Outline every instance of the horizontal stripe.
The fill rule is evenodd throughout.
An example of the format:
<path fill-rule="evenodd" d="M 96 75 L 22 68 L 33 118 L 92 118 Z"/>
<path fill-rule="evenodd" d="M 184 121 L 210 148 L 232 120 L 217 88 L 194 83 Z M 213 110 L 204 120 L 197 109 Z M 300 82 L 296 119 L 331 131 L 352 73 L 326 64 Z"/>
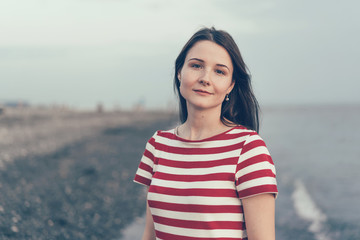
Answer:
<path fill-rule="evenodd" d="M 184 220 L 191 221 L 207 221 L 210 219 L 216 219 L 216 221 L 224 221 L 239 222 L 243 220 L 243 214 L 235 213 L 228 213 L 224 212 L 216 213 L 210 213 L 194 212 L 172 211 L 156 208 L 153 207 L 149 205 L 151 209 L 152 214 L 162 217 L 166 217 L 174 219 Z M 240 208 L 239 206 L 236 207 Z"/>
<path fill-rule="evenodd" d="M 151 176 L 153 172 L 153 168 L 152 165 L 149 165 L 144 162 L 146 161 L 144 161 L 139 164 L 139 168 L 137 169 L 142 170 L 151 174 Z"/>
<path fill-rule="evenodd" d="M 211 142 L 216 141 L 226 140 L 239 138 L 244 136 L 249 135 L 250 132 L 242 131 L 236 131 L 236 129 L 233 129 L 232 131 L 225 133 L 227 134 L 222 134 L 212 137 L 200 140 L 187 140 L 176 136 L 173 131 L 171 132 L 164 132 L 162 131 L 158 133 L 157 137 L 162 137 L 175 140 L 178 141 L 195 145 L 198 143 L 200 143 L 207 144 Z"/>
<path fill-rule="evenodd" d="M 225 158 L 229 158 L 236 157 L 240 155 L 240 150 L 242 149 L 235 149 L 235 150 L 222 153 L 212 154 L 200 154 L 188 155 L 184 156 L 184 154 L 178 154 L 170 153 L 162 151 L 158 151 L 158 153 L 157 157 L 160 158 L 169 159 L 179 161 L 207 161 L 220 160 Z"/>
<path fill-rule="evenodd" d="M 138 175 L 136 175 L 134 179 L 135 182 L 148 186 L 150 186 L 151 180 Z"/>
<path fill-rule="evenodd" d="M 234 173 L 235 171 L 235 166 L 229 165 L 218 166 L 206 168 L 204 168 L 198 169 L 200 168 L 192 169 L 179 168 L 164 166 L 160 165 L 157 167 L 157 171 L 169 174 L 186 175 L 197 175 L 201 174 L 203 175 L 207 174 L 224 173 Z"/>
<path fill-rule="evenodd" d="M 141 169 L 142 168 L 138 168 L 137 173 L 136 171 L 136 176 L 141 176 L 145 178 L 150 179 L 152 178 L 152 173 L 149 172 L 149 171 Z"/>
<path fill-rule="evenodd" d="M 149 193 L 150 192 L 166 195 L 183 196 L 191 196 L 212 197 L 217 197 L 219 196 L 233 198 L 237 198 L 236 191 L 233 189 L 195 189 L 197 188 L 189 189 L 178 189 L 174 188 L 162 187 L 154 185 L 151 185 L 151 189 L 149 189 Z"/>
<path fill-rule="evenodd" d="M 169 188 L 180 189 L 185 189 L 183 190 L 190 189 L 205 189 L 211 191 L 219 189 L 223 189 L 223 190 L 227 189 L 234 190 L 236 184 L 232 181 L 195 181 L 189 182 L 175 181 L 171 181 L 159 179 L 157 178 L 153 178 L 152 180 L 152 184 L 153 186 Z"/>
<path fill-rule="evenodd" d="M 218 160 L 208 161 L 177 161 L 160 158 L 158 160 L 158 164 L 165 166 L 180 168 L 205 168 L 218 166 L 225 165 L 233 165 L 237 163 L 239 157 L 237 155 L 236 157 L 226 158 Z"/>
<path fill-rule="evenodd" d="M 240 183 L 241 183 L 258 178 L 264 177 L 266 176 L 275 178 L 275 175 L 271 169 L 264 169 L 256 171 L 246 174 L 245 175 L 240 177 L 237 182 Z"/>
<path fill-rule="evenodd" d="M 192 148 L 196 147 L 197 148 L 201 148 L 206 147 L 204 148 L 220 147 L 232 145 L 242 142 L 245 142 L 247 135 L 243 134 L 243 136 L 238 135 L 236 138 L 227 139 L 204 142 L 193 143 L 183 142 L 176 139 L 166 138 L 161 136 L 157 136 L 156 138 L 156 142 L 162 144 L 173 147 L 186 148 Z"/>
<path fill-rule="evenodd" d="M 248 188 L 244 190 L 238 192 L 239 196 L 239 198 L 243 198 L 256 195 L 267 193 L 272 193 L 276 195 L 278 191 L 276 185 L 261 185 L 263 186 L 258 186 L 250 188 Z"/>
<path fill-rule="evenodd" d="M 247 138 L 245 143 L 244 145 L 244 149 L 242 150 L 242 154 L 244 154 L 248 151 L 256 148 L 262 146 L 262 147 L 266 147 L 265 142 L 258 136 L 251 136 Z"/>
<path fill-rule="evenodd" d="M 146 160 L 146 158 L 152 162 L 153 162 L 154 158 L 154 155 L 153 154 L 149 149 L 145 149 L 143 156 L 145 158 Z M 152 151 L 154 151 L 153 149 Z"/>
<path fill-rule="evenodd" d="M 164 152 L 177 154 L 190 155 L 200 155 L 217 154 L 231 151 L 241 149 L 243 145 L 242 141 L 241 143 L 235 143 L 234 145 L 230 145 L 218 147 L 211 147 L 191 148 L 175 147 L 166 145 L 159 143 L 157 143 L 156 149 Z"/>
<path fill-rule="evenodd" d="M 203 240 L 248 240 L 248 238 L 230 237 L 225 237 L 227 238 L 221 237 L 211 238 L 207 237 L 203 238 L 204 237 L 189 237 L 166 233 L 159 231 L 156 230 L 156 236 L 157 236 L 156 240 L 200 240 L 198 239 Z"/>
<path fill-rule="evenodd" d="M 240 183 L 237 187 L 238 192 L 239 191 L 242 191 L 249 188 L 266 185 L 276 185 L 276 181 L 274 177 L 263 177 L 254 179 L 244 182 Z"/>
<path fill-rule="evenodd" d="M 227 181 L 193 181 L 189 182 L 181 181 L 172 181 L 155 178 L 153 178 L 152 183 L 154 186 L 163 187 L 171 187 L 175 189 L 208 189 L 212 190 L 219 189 L 229 189 L 233 190 L 234 188 L 234 183 L 235 182 L 226 180 Z"/>
<path fill-rule="evenodd" d="M 211 205 L 189 204 L 184 204 L 165 202 L 158 201 L 148 200 L 149 206 L 152 208 L 162 209 L 164 210 L 177 211 L 195 213 L 231 213 L 242 214 L 243 213 L 241 205 L 241 201 L 238 200 L 236 201 L 237 205 L 226 205 L 222 204 L 218 205 Z"/>
<path fill-rule="evenodd" d="M 222 238 L 230 238 L 235 236 L 238 238 L 245 237 L 247 232 L 240 229 L 236 230 L 232 229 L 215 229 L 211 230 L 199 229 L 194 229 L 175 227 L 161 224 L 157 223 L 154 223 L 157 230 L 157 231 L 164 232 L 173 233 L 171 234 L 187 237 L 197 237 L 197 239 L 202 238 L 212 239 L 213 238 L 217 239 Z M 159 235 L 160 239 L 163 236 Z"/>
<path fill-rule="evenodd" d="M 264 154 L 265 155 L 269 155 L 268 149 L 264 146 L 258 146 L 260 147 L 253 148 L 249 150 L 247 150 L 244 154 L 242 151 L 240 157 L 241 161 L 252 158 L 252 157 Z M 244 148 L 245 150 L 245 147 Z"/>
<path fill-rule="evenodd" d="M 141 162 L 139 163 L 143 163 L 146 164 L 150 166 L 154 165 L 154 158 L 151 154 L 152 158 L 151 158 L 147 155 L 143 155 L 141 159 Z"/>
<path fill-rule="evenodd" d="M 195 203 L 199 205 L 225 205 L 223 206 L 230 205 L 240 205 L 240 201 L 238 198 L 230 197 L 225 197 L 219 196 L 215 197 L 201 196 L 180 196 L 172 195 L 160 194 L 152 192 L 150 192 L 152 186 L 150 186 L 148 196 L 148 200 L 166 202 L 172 203 L 187 204 L 191 204 Z"/>
<path fill-rule="evenodd" d="M 269 155 L 265 154 L 260 154 L 255 156 L 254 156 L 245 160 L 246 159 L 239 159 L 239 162 L 237 166 L 237 169 L 242 169 L 253 164 L 262 162 L 266 163 L 266 162 L 272 165 L 273 165 L 273 163 L 272 159 Z"/>
<path fill-rule="evenodd" d="M 154 224 L 155 223 L 169 226 L 183 228 L 194 230 L 192 229 L 203 229 L 210 230 L 214 229 L 219 230 L 225 229 L 244 230 L 244 226 L 243 222 L 239 221 L 200 221 L 182 220 L 165 217 L 158 216 L 154 214 L 153 215 Z"/>
<path fill-rule="evenodd" d="M 246 129 L 245 127 L 241 127 L 241 126 L 239 127 L 234 129 L 230 132 L 227 134 L 239 135 L 237 134 L 247 135 L 255 133 L 255 131 L 254 130 Z"/>
<path fill-rule="evenodd" d="M 268 169 L 270 169 L 275 175 L 275 169 L 274 165 L 269 163 L 270 162 L 258 162 L 260 163 L 256 163 L 243 168 L 238 171 L 235 176 L 236 176 L 236 179 L 238 179 L 243 176 L 250 173 L 261 170 Z"/>
<path fill-rule="evenodd" d="M 230 173 L 219 173 L 192 175 L 187 175 L 169 174 L 160 172 L 156 172 L 153 177 L 159 179 L 174 181 L 192 182 L 197 181 L 230 181 L 235 182 L 235 176 L 232 172 Z"/>

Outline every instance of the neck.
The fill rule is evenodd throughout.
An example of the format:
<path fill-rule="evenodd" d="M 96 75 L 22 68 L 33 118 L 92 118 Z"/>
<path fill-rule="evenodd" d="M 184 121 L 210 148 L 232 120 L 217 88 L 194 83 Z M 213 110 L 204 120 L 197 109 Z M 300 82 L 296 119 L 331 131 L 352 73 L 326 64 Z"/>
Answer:
<path fill-rule="evenodd" d="M 188 108 L 188 115 L 187 119 L 185 123 L 178 128 L 180 136 L 189 140 L 199 140 L 210 137 L 225 131 L 230 128 L 222 123 L 220 119 L 221 113 L 221 108 L 215 109 L 208 109 L 204 110 L 198 109 Z"/>

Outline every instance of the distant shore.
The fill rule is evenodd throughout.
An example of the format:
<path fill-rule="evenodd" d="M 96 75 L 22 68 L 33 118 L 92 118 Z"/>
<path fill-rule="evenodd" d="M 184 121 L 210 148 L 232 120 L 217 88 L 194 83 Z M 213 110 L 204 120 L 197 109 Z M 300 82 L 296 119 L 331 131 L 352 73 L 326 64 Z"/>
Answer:
<path fill-rule="evenodd" d="M 0 168 L 4 168 L 7 162 L 11 162 L 16 158 L 42 154 L 50 153 L 66 145 L 97 134 L 105 128 L 120 126 L 142 124 L 148 124 L 152 122 L 169 118 L 174 118 L 175 114 L 170 112 L 160 111 L 124 111 L 106 112 L 84 111 L 79 111 L 56 109 L 28 108 L 8 108 L 0 117 Z"/>

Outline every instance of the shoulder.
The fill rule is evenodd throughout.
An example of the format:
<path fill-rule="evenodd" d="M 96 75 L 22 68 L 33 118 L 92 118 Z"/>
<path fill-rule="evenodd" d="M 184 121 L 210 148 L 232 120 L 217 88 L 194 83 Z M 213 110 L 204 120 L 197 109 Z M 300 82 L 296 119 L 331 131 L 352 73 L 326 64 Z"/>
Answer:
<path fill-rule="evenodd" d="M 240 144 L 241 151 L 241 155 L 242 155 L 250 151 L 251 153 L 256 152 L 263 152 L 267 154 L 269 154 L 267 147 L 262 137 L 255 131 L 247 128 L 243 126 L 237 126 L 228 133 L 234 136 L 230 138 L 236 138 L 238 143 Z"/>
<path fill-rule="evenodd" d="M 162 138 L 173 138 L 174 136 L 174 134 L 175 128 L 167 130 L 158 130 L 153 134 L 153 138 L 157 139 Z"/>
<path fill-rule="evenodd" d="M 240 134 L 245 137 L 246 137 L 246 140 L 250 140 L 249 141 L 257 139 L 262 139 L 262 138 L 255 130 L 249 129 L 241 125 L 235 127 L 233 132 L 236 133 Z"/>
<path fill-rule="evenodd" d="M 253 130 L 247 128 L 241 125 L 234 127 L 229 131 L 227 133 L 228 137 L 233 138 L 238 138 L 243 140 L 247 140 L 253 138 L 261 138 L 257 132 Z"/>
<path fill-rule="evenodd" d="M 148 142 L 152 144 L 155 147 L 160 141 L 160 143 L 168 140 L 174 139 L 174 129 L 169 129 L 171 130 L 159 130 L 155 131 L 151 138 L 150 138 Z"/>

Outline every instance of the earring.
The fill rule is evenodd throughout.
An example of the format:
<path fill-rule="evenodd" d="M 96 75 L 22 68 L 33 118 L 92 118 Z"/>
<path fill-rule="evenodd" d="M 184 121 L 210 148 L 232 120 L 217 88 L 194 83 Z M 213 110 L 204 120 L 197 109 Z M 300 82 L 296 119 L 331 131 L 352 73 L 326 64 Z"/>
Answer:
<path fill-rule="evenodd" d="M 226 94 L 226 96 L 225 101 L 229 101 L 229 94 Z"/>

